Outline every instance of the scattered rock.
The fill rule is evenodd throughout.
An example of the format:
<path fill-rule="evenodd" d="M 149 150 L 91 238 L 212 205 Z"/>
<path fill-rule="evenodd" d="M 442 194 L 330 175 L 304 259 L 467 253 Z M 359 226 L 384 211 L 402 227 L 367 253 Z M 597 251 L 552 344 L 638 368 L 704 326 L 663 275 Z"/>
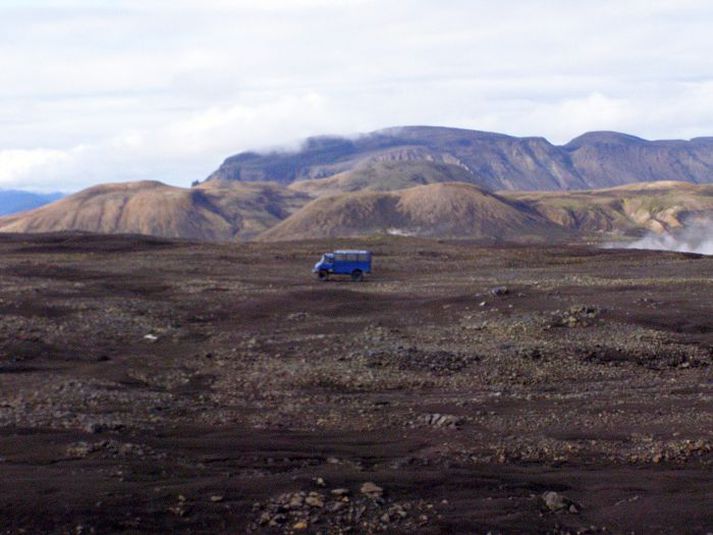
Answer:
<path fill-rule="evenodd" d="M 297 509 L 303 506 L 305 502 L 305 497 L 304 493 L 295 493 L 291 495 L 287 504 L 287 507 L 291 509 Z"/>
<path fill-rule="evenodd" d="M 556 327 L 584 327 L 591 326 L 601 313 L 601 309 L 597 306 L 583 305 L 576 305 L 564 311 L 556 311 L 552 314 L 553 318 L 551 326 Z"/>
<path fill-rule="evenodd" d="M 575 514 L 579 513 L 580 507 L 573 501 L 567 497 L 557 492 L 551 491 L 547 491 L 542 494 L 542 498 L 547 509 L 553 512 L 567 511 L 570 513 Z"/>
<path fill-rule="evenodd" d="M 489 292 L 491 295 L 500 297 L 509 294 L 509 288 L 505 286 L 498 286 L 490 289 Z"/>
<path fill-rule="evenodd" d="M 84 426 L 84 430 L 89 433 L 93 434 L 97 434 L 102 432 L 105 428 L 104 425 L 98 422 L 89 422 Z"/>
<path fill-rule="evenodd" d="M 312 507 L 322 508 L 324 505 L 324 496 L 315 492 L 310 492 L 308 496 L 305 498 L 304 502 L 308 505 Z"/>
<path fill-rule="evenodd" d="M 423 421 L 428 425 L 440 428 L 459 429 L 464 422 L 464 418 L 454 415 L 433 413 L 435 414 L 428 414 L 423 416 Z"/>
<path fill-rule="evenodd" d="M 365 482 L 360 488 L 361 492 L 351 497 L 348 488 L 335 488 L 325 496 L 317 492 L 300 491 L 282 494 L 262 503 L 255 503 L 252 509 L 257 518 L 248 526 L 248 532 L 264 532 L 266 528 L 274 528 L 274 532 L 287 534 L 319 527 L 318 533 L 377 533 L 394 530 L 405 533 L 415 533 L 427 523 L 431 514 L 437 516 L 433 504 L 422 501 L 414 502 L 396 502 L 383 498 L 383 489 L 372 482 Z"/>
<path fill-rule="evenodd" d="M 412 347 L 399 347 L 393 351 L 369 351 L 366 355 L 366 366 L 372 368 L 393 367 L 405 371 L 427 371 L 439 375 L 447 375 L 464 370 L 468 366 L 481 360 L 479 356 L 463 354 L 442 350 L 430 351 Z"/>
<path fill-rule="evenodd" d="M 361 493 L 368 496 L 372 498 L 379 498 L 384 494 L 383 488 L 378 486 L 372 482 L 366 482 L 361 485 L 360 490 Z"/>
<path fill-rule="evenodd" d="M 72 458 L 84 458 L 88 456 L 94 450 L 92 446 L 86 442 L 78 442 L 69 445 L 66 449 L 66 453 L 67 457 Z"/>
<path fill-rule="evenodd" d="M 534 361 L 538 361 L 543 359 L 543 353 L 541 349 L 536 347 L 534 348 L 530 348 L 517 351 L 517 355 L 521 358 Z"/>

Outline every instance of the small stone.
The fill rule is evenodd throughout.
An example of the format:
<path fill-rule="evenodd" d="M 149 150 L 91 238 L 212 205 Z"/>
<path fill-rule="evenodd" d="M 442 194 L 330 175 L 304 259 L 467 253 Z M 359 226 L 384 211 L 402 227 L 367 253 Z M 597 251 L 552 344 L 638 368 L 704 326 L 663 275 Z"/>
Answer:
<path fill-rule="evenodd" d="M 93 447 L 89 444 L 85 442 L 79 442 L 77 443 L 70 444 L 67 448 L 66 452 L 69 457 L 76 458 L 85 458 L 93 451 Z"/>
<path fill-rule="evenodd" d="M 294 493 L 290 498 L 288 503 L 288 507 L 292 509 L 296 509 L 301 508 L 304 503 L 305 500 L 303 496 L 298 493 Z"/>
<path fill-rule="evenodd" d="M 304 500 L 306 504 L 312 507 L 321 508 L 324 506 L 324 502 L 322 496 L 316 493 L 311 493 Z"/>
<path fill-rule="evenodd" d="M 383 488 L 378 486 L 372 482 L 365 482 L 360 488 L 360 492 L 363 494 L 373 498 L 380 498 L 383 494 Z"/>
<path fill-rule="evenodd" d="M 317 477 L 315 480 L 315 484 L 320 487 L 326 487 L 326 484 L 325 480 L 321 477 Z"/>
<path fill-rule="evenodd" d="M 84 430 L 88 433 L 95 434 L 101 433 L 104 429 L 103 425 L 97 422 L 90 422 L 84 426 Z"/>
<path fill-rule="evenodd" d="M 498 296 L 502 296 L 506 295 L 510 292 L 509 291 L 508 287 L 504 286 L 500 286 L 492 288 L 489 291 L 491 295 Z"/>
<path fill-rule="evenodd" d="M 327 510 L 332 513 L 340 511 L 344 509 L 348 506 L 347 502 L 341 501 L 335 501 L 337 502 L 333 502 L 328 506 Z M 347 499 L 348 501 L 348 498 L 344 498 Z"/>
<path fill-rule="evenodd" d="M 222 495 L 212 495 L 210 498 L 211 502 L 218 503 L 223 501 L 224 500 L 224 496 Z"/>
<path fill-rule="evenodd" d="M 345 488 L 337 488 L 331 490 L 331 494 L 338 497 L 346 496 L 350 493 L 349 489 Z"/>
<path fill-rule="evenodd" d="M 173 507 L 169 507 L 169 511 L 175 515 L 181 517 L 182 517 L 186 516 L 188 512 L 186 508 L 185 508 L 183 504 L 179 504 L 179 505 Z"/>
<path fill-rule="evenodd" d="M 407 515 L 407 513 L 402 506 L 396 504 L 389 509 L 389 513 L 393 515 L 397 516 L 401 518 L 405 518 Z"/>
<path fill-rule="evenodd" d="M 276 526 L 281 525 L 286 523 L 288 519 L 286 515 L 280 513 L 272 517 L 272 518 L 269 522 L 270 527 L 271 526 Z"/>
<path fill-rule="evenodd" d="M 302 520 L 297 522 L 291 527 L 295 530 L 306 530 L 308 527 L 308 523 Z"/>
<path fill-rule="evenodd" d="M 553 491 L 549 491 L 542 494 L 542 498 L 546 506 L 549 510 L 554 512 L 566 510 L 573 513 L 572 507 L 578 514 L 579 509 L 575 503 L 570 499 L 563 495 Z"/>

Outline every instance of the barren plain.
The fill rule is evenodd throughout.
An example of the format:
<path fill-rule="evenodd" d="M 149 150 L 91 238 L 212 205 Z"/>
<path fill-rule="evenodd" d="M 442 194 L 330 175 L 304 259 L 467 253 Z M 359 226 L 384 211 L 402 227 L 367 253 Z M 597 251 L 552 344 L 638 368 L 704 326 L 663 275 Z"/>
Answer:
<path fill-rule="evenodd" d="M 0 244 L 0 533 L 554 533 L 713 533 L 713 304 L 713 258 L 684 254 L 574 246 L 512 246 L 390 237 L 285 243 L 204 244 L 137 236 L 59 235 L 2 235 Z M 344 246 L 374 250 L 374 274 L 361 284 L 342 279 L 319 283 L 309 271 L 322 252 Z"/>

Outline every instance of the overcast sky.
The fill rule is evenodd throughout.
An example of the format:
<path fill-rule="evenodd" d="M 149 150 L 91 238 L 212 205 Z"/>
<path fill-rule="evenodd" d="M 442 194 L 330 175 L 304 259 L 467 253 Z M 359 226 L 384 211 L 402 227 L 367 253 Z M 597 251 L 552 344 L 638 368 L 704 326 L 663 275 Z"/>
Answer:
<path fill-rule="evenodd" d="M 0 188 L 71 191 L 100 182 L 153 179 L 183 186 L 209 175 L 226 157 L 242 150 L 294 146 L 305 136 L 330 133 L 349 134 L 397 125 L 422 124 L 463 127 L 519 135 L 541 135 L 558 144 L 589 130 L 618 130 L 648 138 L 686 138 L 713 134 L 713 2 L 706 0 L 499 0 L 0 0 Z"/>

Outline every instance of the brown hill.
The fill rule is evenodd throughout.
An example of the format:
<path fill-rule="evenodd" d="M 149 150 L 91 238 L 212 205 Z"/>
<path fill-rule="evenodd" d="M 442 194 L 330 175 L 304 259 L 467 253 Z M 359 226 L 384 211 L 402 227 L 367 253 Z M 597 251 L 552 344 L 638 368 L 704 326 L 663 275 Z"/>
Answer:
<path fill-rule="evenodd" d="M 386 160 L 363 162 L 351 171 L 347 171 L 322 179 L 307 179 L 295 181 L 288 186 L 291 190 L 305 193 L 316 197 L 333 194 L 359 191 L 392 191 L 422 185 L 450 182 L 460 182 L 467 183 L 471 180 L 468 171 L 457 165 L 427 160 L 396 161 Z"/>
<path fill-rule="evenodd" d="M 378 233 L 439 237 L 528 241 L 558 238 L 565 235 L 561 228 L 545 219 L 526 205 L 508 200 L 468 184 L 455 183 L 418 186 L 404 190 L 385 192 L 357 192 L 319 198 L 274 227 L 260 235 L 259 239 L 273 241 L 312 238 L 367 235 Z"/>
<path fill-rule="evenodd" d="M 657 232 L 679 228 L 690 218 L 713 215 L 713 185 L 695 185 L 682 182 L 663 181 L 649 183 L 635 184 L 600 190 L 565 192 L 505 192 L 501 194 L 511 200 L 525 203 L 542 216 L 557 224 L 582 234 L 599 233 L 605 232 L 623 234 L 645 230 Z"/>
<path fill-rule="evenodd" d="M 103 233 L 134 233 L 202 240 L 226 240 L 251 238 L 285 218 L 310 199 L 304 194 L 287 190 L 274 184 L 225 183 L 217 181 L 190 189 L 174 187 L 153 181 L 98 185 L 87 189 L 41 208 L 0 219 L 0 232 L 45 232 L 75 230 Z"/>
<path fill-rule="evenodd" d="M 648 229 L 658 232 L 679 228 L 690 218 L 713 215 L 713 185 L 696 185 L 680 182 L 659 182 L 630 185 L 607 189 L 564 192 L 501 192 L 495 195 L 470 184 L 445 181 L 460 174 L 460 167 L 440 162 L 378 162 L 326 179 L 302 181 L 287 187 L 265 182 L 255 183 L 214 180 L 190 189 L 173 187 L 157 182 L 139 182 L 96 186 L 35 210 L 0 218 L 0 232 L 44 232 L 76 230 L 103 233 L 138 233 L 158 236 L 217 241 L 240 239 L 286 240 L 321 237 L 354 236 L 382 233 L 439 237 L 524 241 L 558 239 L 569 236 L 589 237 L 599 234 L 636 234 Z"/>

